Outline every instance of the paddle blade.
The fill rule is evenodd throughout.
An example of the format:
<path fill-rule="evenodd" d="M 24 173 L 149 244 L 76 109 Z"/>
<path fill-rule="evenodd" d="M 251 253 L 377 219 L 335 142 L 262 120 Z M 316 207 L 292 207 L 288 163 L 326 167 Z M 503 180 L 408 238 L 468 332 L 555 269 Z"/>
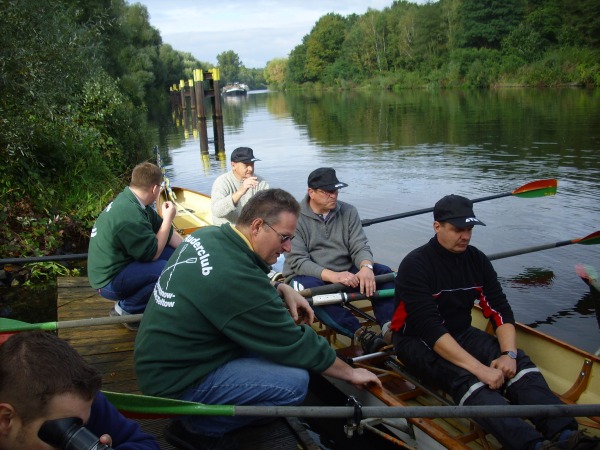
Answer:
<path fill-rule="evenodd" d="M 526 184 L 516 189 L 511 194 L 521 198 L 536 198 L 546 196 L 555 195 L 557 191 L 558 183 L 556 179 L 546 179 L 544 180 L 537 180 Z"/>
<path fill-rule="evenodd" d="M 593 233 L 576 241 L 576 243 L 586 245 L 593 245 L 600 244 L 600 231 L 597 231 Z"/>
<path fill-rule="evenodd" d="M 581 264 L 577 264 L 575 268 L 576 270 L 577 275 L 581 277 L 582 279 L 599 281 L 598 280 L 598 274 L 594 268 L 592 266 L 588 265 Z"/>

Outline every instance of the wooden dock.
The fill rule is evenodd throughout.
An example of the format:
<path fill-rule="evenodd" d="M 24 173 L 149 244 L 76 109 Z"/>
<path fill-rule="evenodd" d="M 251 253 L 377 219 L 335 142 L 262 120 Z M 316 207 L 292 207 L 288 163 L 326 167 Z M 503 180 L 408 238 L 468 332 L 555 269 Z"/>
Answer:
<path fill-rule="evenodd" d="M 136 379 L 133 362 L 134 341 L 136 333 L 127 329 L 122 324 L 92 326 L 85 328 L 65 328 L 59 330 L 59 336 L 67 341 L 90 363 L 100 371 L 103 381 L 103 390 L 117 392 L 141 394 Z M 321 447 L 312 440 L 304 427 L 297 418 L 279 419 L 268 425 L 249 427 L 239 430 L 235 436 L 240 444 L 240 450 L 263 450 L 267 449 L 290 450 L 304 449 L 309 450 L 317 450 Z M 107 317 L 114 302 L 102 298 L 90 286 L 87 277 L 63 277 L 58 279 L 58 290 L 57 303 L 58 321 Z M 156 436 L 160 443 L 162 449 L 169 450 L 176 448 L 163 441 L 162 432 L 169 419 L 139 420 L 144 430 Z"/>

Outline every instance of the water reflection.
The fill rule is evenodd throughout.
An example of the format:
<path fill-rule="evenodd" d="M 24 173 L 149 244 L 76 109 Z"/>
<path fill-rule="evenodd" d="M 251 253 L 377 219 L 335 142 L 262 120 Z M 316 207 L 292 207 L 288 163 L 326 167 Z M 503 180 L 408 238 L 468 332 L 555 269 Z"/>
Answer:
<path fill-rule="evenodd" d="M 517 289 L 521 287 L 526 289 L 532 286 L 539 286 L 550 287 L 555 277 L 554 272 L 546 268 L 527 268 L 519 274 L 512 277 L 507 280 L 508 283 Z"/>

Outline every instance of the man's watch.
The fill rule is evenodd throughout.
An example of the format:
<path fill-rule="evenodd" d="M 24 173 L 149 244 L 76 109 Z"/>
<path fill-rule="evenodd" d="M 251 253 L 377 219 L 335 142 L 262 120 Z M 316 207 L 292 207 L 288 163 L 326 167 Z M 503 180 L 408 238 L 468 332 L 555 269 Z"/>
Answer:
<path fill-rule="evenodd" d="M 363 267 L 370 268 L 368 269 L 373 270 L 373 265 L 369 264 L 363 264 L 359 266 L 361 270 Z"/>
<path fill-rule="evenodd" d="M 500 354 L 502 355 L 506 355 L 510 357 L 508 358 L 515 359 L 517 358 L 517 353 L 513 351 L 505 351 Z"/>

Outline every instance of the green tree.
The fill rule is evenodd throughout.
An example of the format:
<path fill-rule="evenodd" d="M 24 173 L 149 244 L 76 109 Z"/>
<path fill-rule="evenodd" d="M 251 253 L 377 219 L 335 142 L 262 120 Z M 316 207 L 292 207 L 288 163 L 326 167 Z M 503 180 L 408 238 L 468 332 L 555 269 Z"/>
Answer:
<path fill-rule="evenodd" d="M 223 85 L 227 84 L 232 82 L 239 81 L 239 79 L 241 64 L 238 54 L 232 50 L 228 50 L 217 55 L 217 64 L 220 69 L 221 75 L 221 80 Z"/>
<path fill-rule="evenodd" d="M 417 25 L 417 17 L 418 5 L 404 1 L 398 1 L 393 4 L 388 13 L 388 25 L 390 36 L 388 48 L 389 60 L 389 65 L 397 70 L 402 69 L 412 70 L 418 57 L 415 48 L 415 41 L 418 30 Z"/>
<path fill-rule="evenodd" d="M 334 63 L 340 55 L 345 36 L 346 21 L 341 15 L 333 13 L 329 13 L 319 19 L 311 31 L 306 43 L 306 56 L 305 75 L 308 80 L 315 81 L 320 80 L 327 65 Z"/>
<path fill-rule="evenodd" d="M 460 17 L 462 18 L 461 29 L 459 36 L 459 45 L 463 47 L 484 48 L 492 48 L 499 49 L 503 38 L 509 34 L 522 21 L 525 11 L 525 0 L 463 0 L 460 10 Z"/>
<path fill-rule="evenodd" d="M 286 82 L 290 84 L 300 84 L 307 81 L 306 72 L 306 59 L 307 47 L 306 42 L 308 39 L 308 35 L 304 35 L 302 44 L 298 45 L 290 52 L 286 73 Z"/>
<path fill-rule="evenodd" d="M 288 60 L 284 58 L 276 58 L 267 62 L 267 64 L 264 70 L 264 76 L 266 83 L 270 86 L 276 87 L 280 87 L 284 85 L 286 77 L 286 71 Z"/>

